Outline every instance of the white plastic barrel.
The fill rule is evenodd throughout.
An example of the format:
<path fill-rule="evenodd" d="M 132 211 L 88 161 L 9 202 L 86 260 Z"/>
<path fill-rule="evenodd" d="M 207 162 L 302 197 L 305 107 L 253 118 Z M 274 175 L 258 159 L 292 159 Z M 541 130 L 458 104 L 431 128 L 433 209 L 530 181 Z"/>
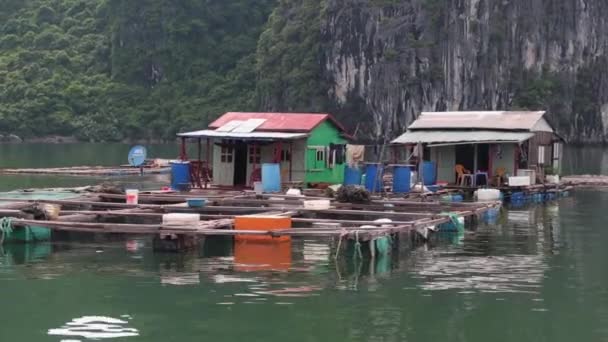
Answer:
<path fill-rule="evenodd" d="M 129 204 L 133 205 L 137 205 L 138 203 L 139 190 L 135 189 L 128 189 L 125 191 L 126 195 L 126 203 Z"/>

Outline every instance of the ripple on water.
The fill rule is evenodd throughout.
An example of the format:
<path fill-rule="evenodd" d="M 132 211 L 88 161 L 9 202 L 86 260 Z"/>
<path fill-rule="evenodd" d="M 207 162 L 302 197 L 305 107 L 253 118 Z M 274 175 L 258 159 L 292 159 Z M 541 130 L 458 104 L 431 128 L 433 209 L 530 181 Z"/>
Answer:
<path fill-rule="evenodd" d="M 458 256 L 438 256 L 434 254 L 423 254 L 417 260 L 414 271 L 422 282 L 419 286 L 426 290 L 457 290 L 468 293 L 473 290 L 479 292 L 498 293 L 536 293 L 541 285 L 544 273 L 548 267 L 545 263 L 544 258 L 538 255 L 513 255 L 486 257 Z"/>
<path fill-rule="evenodd" d="M 95 340 L 102 339 L 122 338 L 127 337 L 135 337 L 140 335 L 138 329 L 127 327 L 128 321 L 109 317 L 99 316 L 84 316 L 86 317 L 77 318 L 56 329 L 49 329 L 47 334 L 53 336 L 78 337 Z M 76 340 L 61 340 L 64 341 L 78 341 Z"/>

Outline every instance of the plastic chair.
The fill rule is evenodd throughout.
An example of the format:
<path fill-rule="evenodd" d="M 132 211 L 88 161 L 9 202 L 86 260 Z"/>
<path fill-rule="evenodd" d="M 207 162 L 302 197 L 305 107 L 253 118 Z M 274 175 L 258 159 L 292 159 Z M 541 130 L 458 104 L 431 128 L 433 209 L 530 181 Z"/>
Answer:
<path fill-rule="evenodd" d="M 473 185 L 474 180 L 472 175 L 469 170 L 466 169 L 463 165 L 459 164 L 455 165 L 455 170 L 457 174 L 457 185 L 464 186 L 466 181 L 468 180 L 469 184 L 469 185 Z"/>
<path fill-rule="evenodd" d="M 480 176 L 483 177 L 485 186 L 488 186 L 489 182 L 488 177 L 489 179 L 488 172 L 482 171 L 478 171 L 475 173 L 474 180 L 474 185 L 476 186 L 478 183 L 478 179 Z"/>
<path fill-rule="evenodd" d="M 495 186 L 501 186 L 503 183 L 504 177 L 505 179 L 506 170 L 504 167 L 500 167 L 496 169 L 494 179 Z"/>

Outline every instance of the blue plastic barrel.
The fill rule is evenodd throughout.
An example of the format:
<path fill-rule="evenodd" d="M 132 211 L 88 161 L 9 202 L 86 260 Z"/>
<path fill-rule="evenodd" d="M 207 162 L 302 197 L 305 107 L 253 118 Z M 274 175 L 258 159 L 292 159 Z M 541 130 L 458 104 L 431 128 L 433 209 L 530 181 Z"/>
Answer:
<path fill-rule="evenodd" d="M 360 185 L 362 180 L 362 175 L 361 171 L 362 170 L 357 167 L 352 167 L 346 166 L 345 169 L 344 181 L 344 185 Z"/>
<path fill-rule="evenodd" d="M 375 192 L 381 192 L 383 188 L 383 173 L 384 169 L 382 164 L 374 163 L 367 163 L 366 166 L 365 186 L 368 191 Z"/>
<path fill-rule="evenodd" d="M 393 193 L 409 193 L 411 186 L 411 169 L 409 165 L 393 165 Z"/>
<path fill-rule="evenodd" d="M 190 184 L 190 161 L 176 161 L 170 163 L 171 167 L 171 188 L 177 190 L 181 190 L 185 186 Z"/>
<path fill-rule="evenodd" d="M 280 164 L 274 163 L 263 163 L 262 166 L 262 186 L 263 192 L 271 193 L 272 192 L 281 192 L 281 179 Z"/>
<path fill-rule="evenodd" d="M 452 202 L 462 202 L 464 201 L 464 197 L 462 195 L 458 194 L 457 195 L 453 195 L 451 196 Z"/>
<path fill-rule="evenodd" d="M 423 179 L 424 185 L 432 185 L 436 184 L 437 178 L 437 171 L 436 162 L 430 161 L 427 161 L 423 162 Z"/>

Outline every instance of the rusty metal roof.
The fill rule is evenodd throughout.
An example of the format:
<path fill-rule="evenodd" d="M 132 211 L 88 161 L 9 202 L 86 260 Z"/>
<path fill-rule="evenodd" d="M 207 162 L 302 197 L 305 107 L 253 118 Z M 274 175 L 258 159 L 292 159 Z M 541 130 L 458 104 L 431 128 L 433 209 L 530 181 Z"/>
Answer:
<path fill-rule="evenodd" d="M 413 122 L 409 127 L 410 130 L 449 129 L 475 129 L 498 130 L 522 130 L 533 131 L 534 127 L 546 115 L 544 111 L 460 111 L 456 112 L 423 112 L 418 119 Z"/>
<path fill-rule="evenodd" d="M 330 120 L 341 132 L 346 132 L 343 126 L 330 115 L 325 113 L 284 113 L 262 112 L 228 112 L 210 124 L 208 128 L 216 129 L 221 127 L 232 121 L 245 121 L 253 119 L 261 119 L 266 120 L 260 126 L 256 127 L 255 131 L 295 132 L 310 132 L 320 124 L 326 120 Z"/>
<path fill-rule="evenodd" d="M 524 132 L 486 131 L 488 130 L 478 131 L 457 131 L 453 130 L 445 131 L 436 130 L 430 131 L 421 130 L 419 131 L 408 131 L 390 143 L 395 144 L 414 144 L 418 143 L 429 144 L 433 143 L 440 144 L 446 143 L 450 144 L 467 143 L 473 144 L 484 143 L 517 143 L 525 141 L 533 137 L 534 133 Z"/>

